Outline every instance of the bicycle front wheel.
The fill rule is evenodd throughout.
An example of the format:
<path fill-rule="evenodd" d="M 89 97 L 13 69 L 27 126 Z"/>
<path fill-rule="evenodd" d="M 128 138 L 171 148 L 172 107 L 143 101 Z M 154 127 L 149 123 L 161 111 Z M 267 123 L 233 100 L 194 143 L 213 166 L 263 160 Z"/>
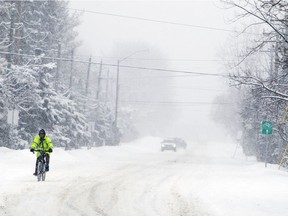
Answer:
<path fill-rule="evenodd" d="M 38 164 L 37 179 L 39 181 L 45 181 L 46 176 L 45 167 L 45 162 L 41 161 L 40 160 Z"/>
<path fill-rule="evenodd" d="M 43 168 L 42 177 L 42 181 L 45 181 L 46 176 L 45 167 L 46 166 L 42 166 L 45 168 Z"/>
<path fill-rule="evenodd" d="M 39 181 L 43 180 L 42 179 L 43 166 L 44 166 L 42 162 L 40 160 L 37 167 L 37 180 Z"/>

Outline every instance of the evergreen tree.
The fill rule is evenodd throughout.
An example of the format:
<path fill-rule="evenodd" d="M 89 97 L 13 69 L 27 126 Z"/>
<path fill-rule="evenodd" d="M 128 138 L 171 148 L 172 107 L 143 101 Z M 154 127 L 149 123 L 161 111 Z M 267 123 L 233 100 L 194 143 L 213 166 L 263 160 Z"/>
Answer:
<path fill-rule="evenodd" d="M 57 77 L 57 62 L 50 58 L 45 58 L 53 56 L 58 52 L 59 43 L 63 45 L 63 49 L 66 51 L 75 47 L 75 39 L 76 35 L 73 29 L 77 23 L 77 17 L 71 17 L 68 12 L 67 6 L 69 2 L 61 1 L 11 1 L 1 3 L 0 10 L 1 17 L 0 20 L 1 36 L 0 51 L 5 54 L 1 57 L 7 60 L 3 62 L 4 69 L 1 70 L 0 93 L 2 100 L 0 106 L 0 113 L 5 115 L 9 109 L 15 109 L 20 110 L 18 130 L 12 128 L 6 123 L 7 118 L 2 118 L 3 124 L 0 130 L 3 140 L 1 145 L 13 148 L 18 148 L 19 143 L 31 142 L 33 138 L 38 132 L 39 128 L 45 128 L 50 135 L 54 138 L 56 146 L 77 147 L 88 144 L 90 135 L 87 131 L 87 125 L 85 117 L 79 110 L 76 103 L 69 99 L 69 95 L 65 96 L 54 88 L 62 85 L 61 75 Z"/>

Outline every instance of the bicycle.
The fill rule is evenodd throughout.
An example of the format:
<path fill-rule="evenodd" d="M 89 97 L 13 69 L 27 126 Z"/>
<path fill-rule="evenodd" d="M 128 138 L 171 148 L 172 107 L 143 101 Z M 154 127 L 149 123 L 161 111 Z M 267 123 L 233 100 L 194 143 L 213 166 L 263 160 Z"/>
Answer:
<path fill-rule="evenodd" d="M 40 150 L 34 150 L 33 155 L 35 151 L 36 152 L 40 152 L 40 156 L 36 159 L 38 160 L 37 167 L 37 174 L 36 172 L 37 180 L 40 181 L 45 181 L 46 176 L 46 172 L 45 167 L 46 163 L 45 156 L 47 152 L 48 152 L 50 151 Z"/>

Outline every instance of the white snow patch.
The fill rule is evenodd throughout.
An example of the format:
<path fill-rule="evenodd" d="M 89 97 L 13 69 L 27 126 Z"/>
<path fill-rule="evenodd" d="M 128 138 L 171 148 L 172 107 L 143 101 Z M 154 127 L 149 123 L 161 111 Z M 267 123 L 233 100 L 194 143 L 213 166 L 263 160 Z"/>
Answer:
<path fill-rule="evenodd" d="M 278 165 L 269 165 L 266 169 L 263 163 L 256 162 L 254 158 L 246 158 L 238 147 L 235 155 L 236 145 L 227 143 L 208 143 L 199 145 L 195 143 L 188 143 L 188 150 L 176 152 L 170 151 L 160 152 L 160 146 L 161 138 L 153 137 L 148 137 L 127 143 L 123 143 L 119 146 L 107 146 L 89 149 L 84 148 L 77 150 L 65 151 L 61 148 L 56 148 L 51 156 L 50 172 L 48 172 L 46 182 L 38 182 L 32 174 L 34 170 L 35 156 L 27 150 L 12 150 L 0 147 L 0 169 L 2 173 L 0 177 L 0 215 L 14 216 L 18 215 L 27 216 L 39 215 L 39 210 L 43 216 L 62 215 L 76 216 L 81 215 L 129 216 L 155 215 L 172 216 L 186 215 L 225 216 L 282 216 L 287 215 L 288 209 L 287 203 L 288 193 L 288 173 L 284 170 L 278 170 Z"/>

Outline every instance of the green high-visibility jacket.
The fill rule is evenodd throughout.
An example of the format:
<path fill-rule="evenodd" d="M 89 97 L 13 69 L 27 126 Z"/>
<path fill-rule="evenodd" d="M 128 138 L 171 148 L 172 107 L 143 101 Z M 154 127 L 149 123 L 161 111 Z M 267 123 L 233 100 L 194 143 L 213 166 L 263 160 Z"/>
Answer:
<path fill-rule="evenodd" d="M 45 136 L 43 141 L 40 141 L 40 136 L 38 135 L 34 138 L 33 145 L 32 143 L 31 148 L 39 150 L 46 150 L 46 151 L 50 149 L 53 149 L 53 144 L 50 138 L 51 137 Z M 40 155 L 39 151 L 38 153 L 37 151 L 37 157 L 41 156 Z M 50 155 L 50 153 L 46 153 Z"/>

